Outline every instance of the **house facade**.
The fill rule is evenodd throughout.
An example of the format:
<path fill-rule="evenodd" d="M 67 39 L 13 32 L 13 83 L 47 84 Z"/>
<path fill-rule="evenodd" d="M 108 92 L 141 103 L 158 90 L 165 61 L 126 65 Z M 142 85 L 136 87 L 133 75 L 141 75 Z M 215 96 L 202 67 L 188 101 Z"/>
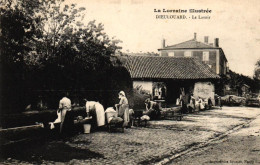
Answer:
<path fill-rule="evenodd" d="M 209 37 L 207 36 L 204 37 L 204 42 L 201 42 L 197 41 L 197 37 L 195 32 L 194 34 L 194 38 L 190 40 L 177 44 L 169 46 L 165 46 L 165 39 L 162 40 L 162 45 L 160 49 L 157 50 L 160 52 L 160 57 L 193 57 L 206 64 L 210 67 L 212 71 L 219 75 L 226 75 L 228 71 L 228 62 L 226 58 L 225 54 L 221 47 L 219 47 L 219 39 L 217 38 L 214 39 L 214 44 L 208 42 Z"/>

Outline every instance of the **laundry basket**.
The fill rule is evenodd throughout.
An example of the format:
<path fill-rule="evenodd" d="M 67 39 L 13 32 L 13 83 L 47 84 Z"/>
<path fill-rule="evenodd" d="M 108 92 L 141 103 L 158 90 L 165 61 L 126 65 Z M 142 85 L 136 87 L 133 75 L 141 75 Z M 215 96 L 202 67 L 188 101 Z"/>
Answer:
<path fill-rule="evenodd" d="M 118 113 L 116 112 L 106 112 L 106 119 L 109 124 L 109 118 L 112 117 L 118 117 Z"/>
<path fill-rule="evenodd" d="M 122 132 L 124 132 L 123 123 L 123 119 L 119 117 L 118 118 L 118 113 L 116 112 L 106 112 L 106 116 L 107 124 L 109 132 L 111 132 L 111 128 L 113 127 L 114 128 L 121 128 L 122 130 Z M 121 119 L 122 121 L 120 122 L 115 122 L 117 123 L 113 122 L 116 120 L 119 121 L 116 119 Z M 113 119 L 110 118 L 113 117 Z"/>

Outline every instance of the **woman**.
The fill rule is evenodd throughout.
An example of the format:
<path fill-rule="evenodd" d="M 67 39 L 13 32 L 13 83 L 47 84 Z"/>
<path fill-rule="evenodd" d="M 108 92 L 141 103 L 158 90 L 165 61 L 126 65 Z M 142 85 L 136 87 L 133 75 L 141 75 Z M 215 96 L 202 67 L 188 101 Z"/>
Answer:
<path fill-rule="evenodd" d="M 160 108 L 157 102 L 151 101 L 149 97 L 148 99 L 145 100 L 146 110 L 146 111 L 142 114 L 147 115 L 153 120 L 154 119 L 159 119 L 161 115 L 160 110 Z"/>
<path fill-rule="evenodd" d="M 94 127 L 96 126 L 101 127 L 99 126 L 104 126 L 105 124 L 105 114 L 103 105 L 98 102 L 93 101 L 89 101 L 85 99 L 84 99 L 86 102 L 86 109 L 87 117 L 92 116 L 93 116 L 93 118 L 97 119 L 93 121 Z"/>
<path fill-rule="evenodd" d="M 205 104 L 202 98 L 200 97 L 198 97 L 199 110 L 204 110 L 205 108 Z"/>
<path fill-rule="evenodd" d="M 119 100 L 120 98 L 119 104 L 117 104 L 115 105 L 118 113 L 118 116 L 124 119 L 124 126 L 128 126 L 130 118 L 129 120 L 129 110 L 128 99 L 127 99 L 124 91 L 120 91 L 119 94 Z"/>
<path fill-rule="evenodd" d="M 62 137 L 64 138 L 68 137 L 72 135 L 73 131 L 74 124 L 73 119 L 74 118 L 71 105 L 71 101 L 68 97 L 68 93 L 63 94 L 66 95 L 60 100 L 59 105 L 58 116 L 58 118 L 60 114 L 60 132 Z"/>
<path fill-rule="evenodd" d="M 189 110 L 189 112 L 192 112 L 190 113 L 194 112 L 196 107 L 195 106 L 195 98 L 192 93 L 190 97 L 189 104 L 187 106 Z"/>

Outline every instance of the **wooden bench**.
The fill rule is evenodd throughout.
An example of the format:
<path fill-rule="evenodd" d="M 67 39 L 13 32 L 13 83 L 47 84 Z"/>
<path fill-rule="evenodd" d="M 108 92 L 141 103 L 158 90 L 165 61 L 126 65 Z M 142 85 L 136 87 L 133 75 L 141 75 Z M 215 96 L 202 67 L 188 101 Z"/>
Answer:
<path fill-rule="evenodd" d="M 40 124 L 25 126 L 11 128 L 3 129 L 0 130 L 0 147 L 4 145 L 14 144 L 19 142 L 28 141 L 28 140 L 42 136 L 44 136 L 44 128 L 43 124 L 40 123 Z"/>

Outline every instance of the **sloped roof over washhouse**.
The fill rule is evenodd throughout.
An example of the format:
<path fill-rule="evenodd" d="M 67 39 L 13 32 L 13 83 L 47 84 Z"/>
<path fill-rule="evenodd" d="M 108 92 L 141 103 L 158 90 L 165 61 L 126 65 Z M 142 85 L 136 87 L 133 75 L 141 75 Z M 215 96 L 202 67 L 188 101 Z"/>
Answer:
<path fill-rule="evenodd" d="M 144 56 L 126 56 L 124 57 L 120 57 L 120 60 L 125 68 L 128 70 L 132 79 L 216 79 L 220 78 L 216 73 L 212 72 L 210 68 L 205 64 L 201 62 L 196 59 L 189 57 L 166 57 Z"/>

